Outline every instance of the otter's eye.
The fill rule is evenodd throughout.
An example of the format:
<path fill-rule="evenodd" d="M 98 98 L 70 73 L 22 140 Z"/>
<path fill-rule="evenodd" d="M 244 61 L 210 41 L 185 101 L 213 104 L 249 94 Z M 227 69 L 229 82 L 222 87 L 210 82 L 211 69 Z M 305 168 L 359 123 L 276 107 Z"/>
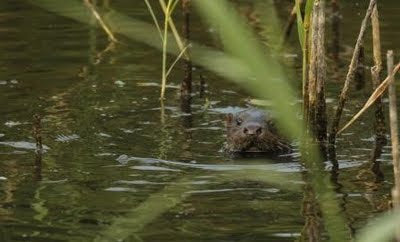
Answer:
<path fill-rule="evenodd" d="M 242 120 L 240 119 L 236 119 L 236 123 L 239 127 L 242 123 Z"/>

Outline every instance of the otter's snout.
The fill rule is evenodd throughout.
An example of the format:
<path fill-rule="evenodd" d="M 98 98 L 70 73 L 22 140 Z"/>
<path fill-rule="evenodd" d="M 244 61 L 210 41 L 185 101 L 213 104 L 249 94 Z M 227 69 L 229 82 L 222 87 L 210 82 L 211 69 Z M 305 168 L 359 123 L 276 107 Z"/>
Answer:
<path fill-rule="evenodd" d="M 243 127 L 243 133 L 247 136 L 260 136 L 263 132 L 263 127 L 260 125 L 256 123 L 249 123 Z"/>

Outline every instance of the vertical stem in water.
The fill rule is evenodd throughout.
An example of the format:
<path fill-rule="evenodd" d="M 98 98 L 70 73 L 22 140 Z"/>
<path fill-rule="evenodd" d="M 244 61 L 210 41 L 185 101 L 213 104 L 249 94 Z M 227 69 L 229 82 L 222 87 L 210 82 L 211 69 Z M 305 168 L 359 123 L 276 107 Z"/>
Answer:
<path fill-rule="evenodd" d="M 389 87 L 389 110 L 391 138 L 392 148 L 392 154 L 394 174 L 395 185 L 392 191 L 392 197 L 394 206 L 396 209 L 400 208 L 400 169 L 399 165 L 400 165 L 398 132 L 398 124 L 397 109 L 396 94 L 396 90 L 394 80 L 394 75 L 393 78 L 390 82 Z M 387 66 L 389 74 L 393 72 L 393 51 L 388 51 L 387 56 Z"/>
<path fill-rule="evenodd" d="M 185 67 L 185 76 L 182 82 L 181 87 L 181 96 L 187 96 L 183 98 L 190 98 L 191 93 L 192 89 L 192 63 L 190 57 L 190 55 L 187 48 L 186 53 L 186 58 L 184 59 Z M 190 41 L 190 0 L 182 0 L 182 5 L 184 21 L 183 31 L 185 46 L 188 46 Z"/>
<path fill-rule="evenodd" d="M 312 130 L 320 144 L 322 149 L 326 140 L 326 133 L 327 131 L 326 126 L 325 93 L 326 66 L 325 61 L 325 23 L 324 0 L 316 0 L 314 3 L 314 8 L 312 14 L 312 18 L 310 48 L 310 53 L 309 76 L 308 75 L 309 83 L 309 130 Z"/>
<path fill-rule="evenodd" d="M 166 65 L 167 59 L 167 54 L 168 34 L 168 24 L 170 16 L 170 13 L 172 1 L 170 0 L 169 0 L 166 7 L 165 11 L 164 28 L 162 46 L 162 80 L 161 95 L 160 99 L 164 99 L 165 93 L 167 74 L 166 76 L 167 69 Z"/>
<path fill-rule="evenodd" d="M 374 66 L 371 70 L 372 74 L 372 80 L 373 88 L 375 89 L 379 86 L 381 82 L 381 77 L 380 79 L 382 68 L 381 48 L 380 35 L 380 29 L 378 9 L 376 4 L 371 15 L 372 29 L 373 50 L 374 62 Z M 385 132 L 384 113 L 382 103 L 382 99 L 380 96 L 375 103 L 375 119 L 376 143 L 385 144 L 386 142 Z"/>

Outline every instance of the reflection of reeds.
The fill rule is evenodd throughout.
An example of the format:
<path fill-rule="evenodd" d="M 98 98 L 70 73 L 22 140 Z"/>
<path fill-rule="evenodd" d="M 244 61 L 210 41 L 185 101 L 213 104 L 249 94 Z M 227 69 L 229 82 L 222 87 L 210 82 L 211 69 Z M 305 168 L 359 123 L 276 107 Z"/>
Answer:
<path fill-rule="evenodd" d="M 41 153 L 43 150 L 42 140 L 41 127 L 41 119 L 40 115 L 35 114 L 33 117 L 33 136 L 35 140 L 36 144 L 36 151 L 37 153 Z"/>
<path fill-rule="evenodd" d="M 43 149 L 42 140 L 41 121 L 41 116 L 37 114 L 36 113 L 33 117 L 33 128 L 32 126 L 33 132 L 33 136 L 35 140 L 36 146 L 35 155 L 34 174 L 35 180 L 41 180 L 41 176 L 42 158 Z"/>
<path fill-rule="evenodd" d="M 117 42 L 117 40 L 114 35 L 110 29 L 105 23 L 103 19 L 93 5 L 90 1 L 91 0 L 84 0 L 85 5 L 87 6 L 98 21 L 100 25 L 105 32 L 108 36 L 111 41 L 116 42 Z"/>

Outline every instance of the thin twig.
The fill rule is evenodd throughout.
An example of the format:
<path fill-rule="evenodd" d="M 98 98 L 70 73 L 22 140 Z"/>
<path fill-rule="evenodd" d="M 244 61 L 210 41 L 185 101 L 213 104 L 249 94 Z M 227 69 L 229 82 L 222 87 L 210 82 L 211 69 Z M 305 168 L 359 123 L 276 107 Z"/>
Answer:
<path fill-rule="evenodd" d="M 165 95 L 166 84 L 167 80 L 166 70 L 167 60 L 167 54 L 168 34 L 168 27 L 169 19 L 171 14 L 170 9 L 171 11 L 172 1 L 168 0 L 168 3 L 165 9 L 164 31 L 163 36 L 164 34 L 162 45 L 163 50 L 162 55 L 162 79 L 161 94 L 160 99 L 163 100 Z M 160 2 L 162 1 L 164 0 L 160 0 Z"/>
<path fill-rule="evenodd" d="M 185 47 L 182 40 L 180 36 L 172 19 L 169 19 L 168 22 L 171 29 L 173 35 L 180 50 L 181 52 Z M 164 12 L 165 15 L 166 13 L 167 7 L 165 1 L 166 0 L 159 0 L 160 5 L 162 8 Z M 189 58 L 189 57 L 185 52 L 184 57 L 185 55 L 185 59 Z"/>
<path fill-rule="evenodd" d="M 181 58 L 186 51 L 186 50 L 189 46 L 188 44 L 179 54 L 176 58 L 174 62 L 171 65 L 166 74 L 167 78 L 168 76 L 169 75 L 173 68 L 176 64 Z"/>
<path fill-rule="evenodd" d="M 360 30 L 355 47 L 349 68 L 346 78 L 345 83 L 341 92 L 337 109 L 333 120 L 329 138 L 330 139 L 330 143 L 332 146 L 335 142 L 337 133 L 341 117 L 342 112 L 347 98 L 347 94 L 349 89 L 350 83 L 354 78 L 355 73 L 357 68 L 357 64 L 360 52 L 360 48 L 362 44 L 367 25 L 368 19 L 370 18 L 373 8 L 376 4 L 376 0 L 370 0 L 369 6 L 367 10 L 366 14 L 362 22 Z"/>
<path fill-rule="evenodd" d="M 389 74 L 387 78 L 377 87 L 365 104 L 357 114 L 353 116 L 353 118 L 341 129 L 336 133 L 339 134 L 345 130 L 347 128 L 365 112 L 384 92 L 388 86 L 391 82 L 394 76 L 400 69 L 400 63 L 398 63 L 391 74 Z"/>
<path fill-rule="evenodd" d="M 158 23 L 157 19 L 155 15 L 152 7 L 148 0 L 144 0 L 149 11 L 153 20 L 154 24 L 155 24 L 160 36 L 161 40 L 162 42 L 163 40 L 163 35 L 160 27 Z"/>

